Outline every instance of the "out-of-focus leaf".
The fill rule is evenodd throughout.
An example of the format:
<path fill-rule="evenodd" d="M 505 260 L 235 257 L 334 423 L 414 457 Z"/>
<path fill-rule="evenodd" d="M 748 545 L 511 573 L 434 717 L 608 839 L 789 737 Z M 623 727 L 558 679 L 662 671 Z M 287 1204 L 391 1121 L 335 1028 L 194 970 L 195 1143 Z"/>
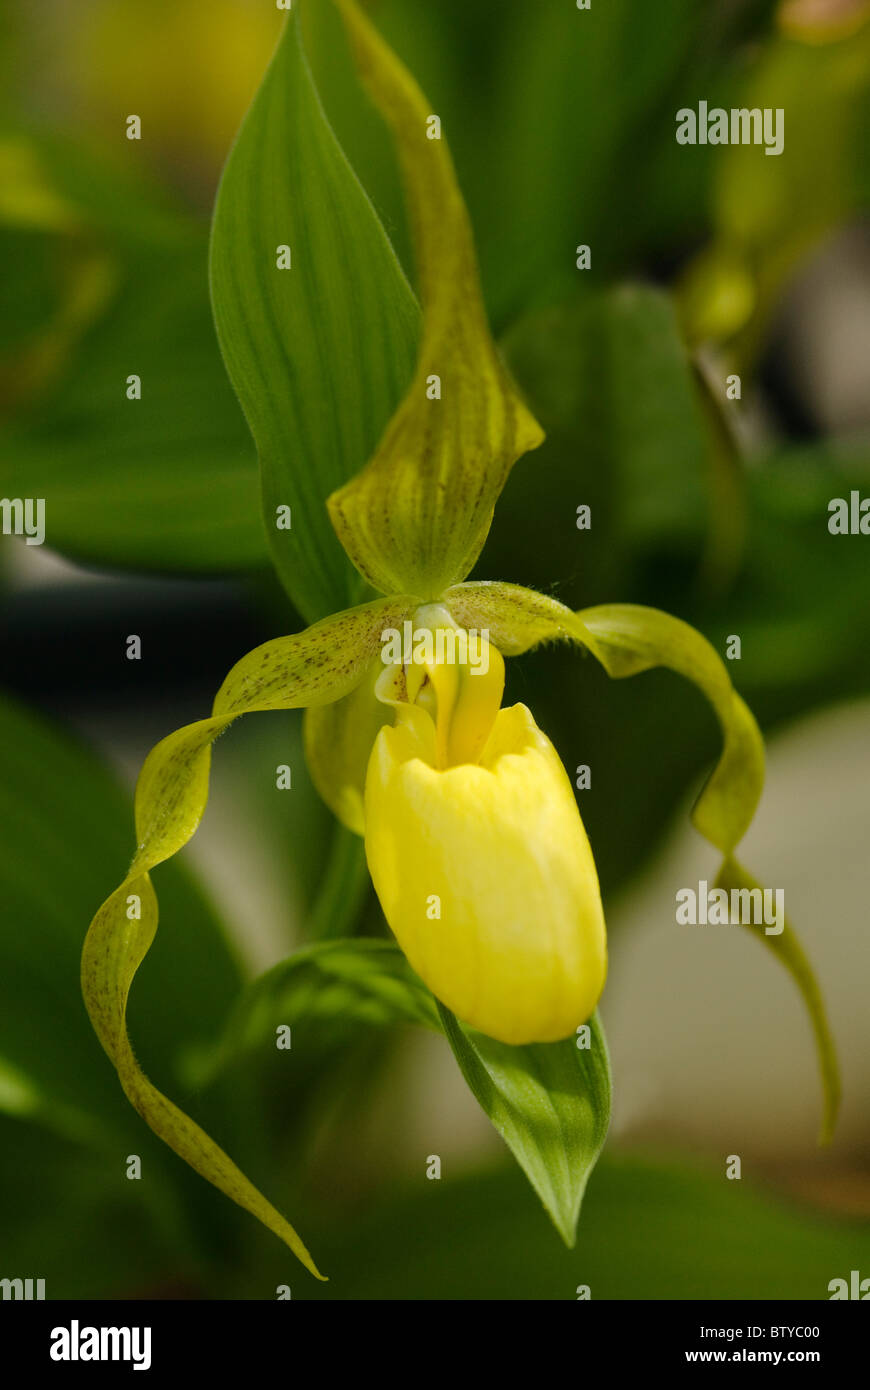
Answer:
<path fill-rule="evenodd" d="M 326 497 L 366 464 L 411 376 L 419 321 L 415 300 L 379 220 L 327 124 L 301 47 L 298 4 L 289 15 L 279 47 L 226 165 L 216 205 L 211 248 L 212 298 L 221 349 L 259 451 L 266 531 L 274 563 L 296 607 L 311 621 L 349 605 L 361 596 L 361 582 L 336 538 L 325 508 Z M 278 529 L 278 507 L 290 507 L 290 528 Z M 283 247 L 289 248 L 290 268 L 279 268 Z"/>
<path fill-rule="evenodd" d="M 853 490 L 865 497 L 870 479 L 870 450 L 857 439 L 851 445 L 822 443 L 785 448 L 754 461 L 747 474 L 748 531 L 743 574 L 728 599 L 727 611 L 713 615 L 720 644 L 728 633 L 742 634 L 741 680 L 759 713 L 768 717 L 791 716 L 822 700 L 865 688 L 870 654 L 870 568 L 867 563 L 866 538 L 859 535 L 832 535 L 828 529 L 830 501 L 840 497 L 848 504 Z"/>
<path fill-rule="evenodd" d="M 89 232 L 86 213 L 78 203 L 61 192 L 46 163 L 44 143 L 4 126 L 0 127 L 0 254 L 7 271 L 0 286 L 0 418 L 6 419 L 45 390 L 58 376 L 86 328 L 103 312 L 115 289 L 116 271 L 113 256 Z"/>
<path fill-rule="evenodd" d="M 328 866 L 339 827 L 314 787 L 303 750 L 302 721 L 294 711 L 259 719 L 241 721 L 220 745 L 218 794 L 232 820 L 244 828 L 256 849 L 260 873 L 269 877 L 260 885 L 274 905 L 275 933 L 267 965 L 308 936 L 310 915 L 326 891 L 330 876 Z M 285 767 L 290 768 L 289 787 L 284 787 L 285 776 L 278 770 Z M 283 590 L 275 585 L 282 607 L 287 606 Z M 245 899 L 252 908 L 246 889 L 242 890 Z"/>
<path fill-rule="evenodd" d="M 601 306 L 609 460 L 617 473 L 613 516 L 616 534 L 632 552 L 677 544 L 691 546 L 708 522 L 710 474 L 708 448 L 698 394 L 670 300 L 665 294 L 649 287 L 626 286 L 604 295 Z"/>
<path fill-rule="evenodd" d="M 504 346 L 511 365 L 548 435 L 539 454 L 517 463 L 503 493 L 478 573 L 513 576 L 542 589 L 566 580 L 585 603 L 623 590 L 644 557 L 665 552 L 695 566 L 701 555 L 705 532 L 713 520 L 710 504 L 711 465 L 707 435 L 691 368 L 667 296 L 652 287 L 626 285 L 523 317 L 508 334 Z M 589 507 L 588 525 L 578 530 L 579 506 Z M 542 470 L 547 476 L 547 488 L 539 486 Z M 523 546 L 517 546 L 517 529 L 522 531 Z"/>
<path fill-rule="evenodd" d="M 128 801 L 91 754 L 4 697 L 0 699 L 0 818 L 5 829 L 0 844 L 0 1068 L 8 1084 L 0 1086 L 0 1108 L 37 1119 L 82 1139 L 135 1130 L 137 1126 L 94 1037 L 81 1003 L 78 976 L 83 926 L 113 864 L 120 874 L 128 857 Z M 161 885 L 167 901 L 186 927 L 170 951 L 159 942 L 145 969 L 131 1012 L 131 1027 L 138 1051 L 159 1076 L 173 1079 L 181 1052 L 211 1040 L 240 984 L 239 971 L 212 911 L 185 873 L 172 865 Z"/>
<path fill-rule="evenodd" d="M 634 272 L 639 261 L 678 250 L 707 227 L 706 191 L 711 165 L 688 164 L 674 139 L 674 113 L 684 102 L 685 84 L 703 92 L 749 43 L 763 39 L 777 0 L 696 4 L 691 0 L 661 0 L 656 6 L 615 0 L 580 11 L 568 0 L 535 0 L 535 5 L 502 5 L 495 19 L 491 7 L 450 0 L 428 8 L 412 0 L 380 0 L 374 13 L 378 28 L 432 100 L 451 146 L 480 252 L 482 280 L 490 316 L 500 330 L 524 309 L 553 300 L 588 276 L 575 268 L 574 246 L 583 241 L 593 246 L 593 275 Z M 330 120 L 408 265 L 399 187 L 384 144 L 352 90 L 354 85 L 327 3 L 303 14 L 307 42 Z"/>
<path fill-rule="evenodd" d="M 137 25 L 128 0 L 100 0 L 78 13 L 64 38 L 69 50 L 64 74 L 73 102 L 81 103 L 106 141 L 114 135 L 120 112 L 141 112 L 143 120 L 142 161 L 172 162 L 175 170 L 187 174 L 188 196 L 208 195 L 211 176 L 216 177 L 235 132 L 273 50 L 283 14 L 275 3 L 253 5 L 235 0 L 209 0 L 207 25 L 203 25 L 201 0 L 150 0 L 148 25 Z"/>
<path fill-rule="evenodd" d="M 489 150 L 488 177 L 500 194 L 480 210 L 482 256 L 490 294 L 498 316 L 563 293 L 590 273 L 576 270 L 575 246 L 591 246 L 593 278 L 622 269 L 637 246 L 644 253 L 643 229 L 662 203 L 661 184 L 647 190 L 647 168 L 661 149 L 674 144 L 674 116 L 681 79 L 690 72 L 693 92 L 708 71 L 730 27 L 721 14 L 701 10 L 692 0 L 664 0 L 658 5 L 638 5 L 635 0 L 612 0 L 583 11 L 555 0 L 541 0 L 533 15 L 521 6 L 504 42 L 493 84 L 502 119 L 492 126 L 498 146 Z M 619 71 L 623 79 L 615 85 L 612 74 Z"/>
<path fill-rule="evenodd" d="M 870 1266 L 870 1233 L 866 1223 L 825 1215 L 754 1189 L 749 1180 L 729 1184 L 717 1173 L 684 1164 L 667 1165 L 642 1159 L 605 1157 L 597 1169 L 584 1205 L 582 1234 L 575 1250 L 560 1249 L 525 1196 L 519 1175 L 509 1171 L 414 1186 L 400 1197 L 368 1198 L 351 1224 L 344 1208 L 340 1225 L 325 1211 L 317 1243 L 342 1278 L 334 1285 L 305 1288 L 304 1297 L 379 1300 L 576 1300 L 583 1285 L 593 1300 L 722 1300 L 829 1299 L 829 1280 Z"/>
<path fill-rule="evenodd" d="M 6 267 L 15 267 L 15 274 L 6 273 L 0 286 L 0 360 L 50 323 L 57 306 L 55 238 L 47 233 L 34 234 L 17 227 L 0 226 L 0 255 Z"/>
<path fill-rule="evenodd" d="M 178 208 L 159 185 L 144 178 L 122 153 L 111 159 L 95 154 L 89 146 L 43 126 L 36 132 L 4 123 L 0 138 L 0 221 L 8 225 L 83 234 L 114 248 L 177 247 L 197 234 L 196 222 Z"/>
<path fill-rule="evenodd" d="M 589 1021 L 589 1047 L 580 1047 L 581 1037 L 556 1043 L 509 1046 L 462 1027 L 451 1013 L 439 1004 L 438 1008 L 444 1030 L 470 1089 L 526 1174 L 567 1246 L 574 1245 L 578 1217 L 587 1182 L 604 1144 L 610 1120 L 611 1080 L 606 1042 L 597 1014 Z"/>
<path fill-rule="evenodd" d="M 6 492 L 45 498 L 49 544 L 79 559 L 112 566 L 214 572 L 267 565 L 268 554 L 259 513 L 256 459 L 243 418 L 226 377 L 216 343 L 208 298 L 206 240 L 198 227 L 127 164 L 100 159 L 70 140 L 5 129 L 0 136 L 0 223 L 5 265 L 0 352 L 0 405 L 4 417 L 0 454 Z M 126 396 L 130 376 L 141 379 L 141 400 Z"/>
<path fill-rule="evenodd" d="M 46 544 L 79 559 L 112 566 L 214 572 L 266 565 L 267 554 L 258 505 L 256 461 L 244 421 L 225 376 L 214 336 L 208 302 L 204 242 L 196 239 L 193 245 L 168 251 L 140 249 L 108 311 L 84 333 L 47 402 L 39 399 L 0 438 L 0 451 L 6 494 L 46 499 Z M 127 399 L 127 376 L 141 377 L 141 399 Z"/>
<path fill-rule="evenodd" d="M 46 1130 L 41 1124 L 0 1114 L 0 1214 L 3 1274 L 45 1279 L 45 1299 L 161 1296 L 196 1289 L 197 1260 L 185 1246 L 185 1215 L 162 1182 L 157 1181 L 148 1149 L 138 1148 L 146 1180 L 131 1183 L 126 1176 L 126 1146 L 117 1145 L 114 1154 Z"/>
<path fill-rule="evenodd" d="M 274 1049 L 277 1027 L 290 1026 L 297 1049 L 305 1050 L 305 1029 L 322 1022 L 356 1025 L 390 1026 L 401 1023 L 413 1023 L 437 1030 L 440 1026 L 434 999 L 395 944 L 370 938 L 322 942 L 302 949 L 251 983 L 233 1010 L 219 1048 L 205 1063 L 206 1074 L 219 1070 L 225 1061 L 259 1049 Z"/>
<path fill-rule="evenodd" d="M 723 148 L 717 154 L 712 205 L 714 239 L 689 266 L 680 285 L 681 316 L 691 340 L 730 340 L 738 368 L 753 365 L 782 289 L 799 264 L 825 236 L 861 208 L 861 159 L 867 142 L 870 81 L 870 24 L 839 42 L 818 46 L 784 37 L 766 47 L 733 96 L 733 107 L 783 110 L 783 144 L 781 152 L 768 158 L 757 145 L 736 143 Z M 805 92 L 813 91 L 813 103 L 805 101 Z"/>

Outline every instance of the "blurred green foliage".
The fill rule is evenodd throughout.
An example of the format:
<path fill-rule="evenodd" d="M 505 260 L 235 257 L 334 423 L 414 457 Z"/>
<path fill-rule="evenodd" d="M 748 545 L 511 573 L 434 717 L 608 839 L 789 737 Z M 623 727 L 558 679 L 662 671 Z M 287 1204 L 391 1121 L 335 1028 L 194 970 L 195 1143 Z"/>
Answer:
<path fill-rule="evenodd" d="M 555 1248 L 544 1223 L 523 1195 L 516 1174 L 461 1178 L 433 1193 L 412 1192 L 371 1209 L 348 1240 L 323 1232 L 319 1243 L 327 1268 L 341 1270 L 341 1277 L 312 1291 L 313 1298 L 526 1299 L 576 1300 L 578 1285 L 588 1285 L 592 1299 L 827 1299 L 829 1280 L 868 1264 L 870 1229 L 801 1211 L 752 1188 L 737 1195 L 738 1186 L 686 1164 L 603 1159 L 590 1183 L 577 1249 Z"/>
<path fill-rule="evenodd" d="M 4 275 L 4 340 L 0 348 L 0 403 L 5 404 L 6 425 L 0 434 L 0 459 L 5 495 L 43 496 L 50 513 L 53 546 L 80 560 L 116 567 L 208 572 L 255 568 L 268 562 L 259 511 L 256 457 L 215 343 L 207 286 L 205 233 L 128 174 L 116 175 L 66 142 L 14 133 L 0 143 L 0 161 L 22 177 L 0 201 L 0 231 L 9 254 L 16 251 L 24 269 L 24 294 L 14 273 Z M 141 400 L 128 399 L 128 377 L 141 379 Z"/>

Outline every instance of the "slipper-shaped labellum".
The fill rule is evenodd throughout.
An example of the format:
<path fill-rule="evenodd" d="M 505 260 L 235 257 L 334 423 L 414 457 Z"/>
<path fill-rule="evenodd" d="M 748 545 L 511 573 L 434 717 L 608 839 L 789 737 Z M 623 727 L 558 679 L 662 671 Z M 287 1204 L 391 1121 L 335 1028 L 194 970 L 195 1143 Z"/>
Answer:
<path fill-rule="evenodd" d="M 554 748 L 523 704 L 500 709 L 504 680 L 503 659 L 483 634 L 473 634 L 475 662 L 387 666 L 376 687 L 379 698 L 395 705 L 395 726 L 382 728 L 375 741 L 365 783 L 365 846 L 370 872 L 388 922 L 411 964 L 440 1000 L 469 1025 L 494 1038 L 512 1044 L 555 1041 L 570 1034 L 592 1014 L 603 988 L 606 972 L 605 926 L 595 865 L 570 782 Z M 469 642 L 442 607 L 432 647 L 446 635 Z M 415 627 L 415 638 L 428 629 Z"/>

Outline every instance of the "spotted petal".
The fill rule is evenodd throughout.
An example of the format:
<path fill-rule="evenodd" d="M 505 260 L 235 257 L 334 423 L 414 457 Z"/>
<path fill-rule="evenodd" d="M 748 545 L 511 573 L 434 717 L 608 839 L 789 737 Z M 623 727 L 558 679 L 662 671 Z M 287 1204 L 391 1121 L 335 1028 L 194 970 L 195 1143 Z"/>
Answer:
<path fill-rule="evenodd" d="M 380 646 L 382 627 L 401 623 L 408 606 L 404 599 L 381 600 L 334 616 L 298 634 L 271 641 L 249 653 L 231 671 L 215 699 L 212 716 L 170 734 L 150 752 L 138 780 L 135 809 L 137 850 L 128 874 L 95 915 L 84 945 L 81 977 L 85 1003 L 95 1031 L 115 1067 L 125 1094 L 153 1131 L 201 1175 L 279 1236 L 315 1276 L 321 1277 L 304 1244 L 288 1221 L 266 1200 L 217 1144 L 151 1083 L 138 1065 L 126 1029 L 126 1004 L 132 981 L 154 938 L 158 919 L 157 897 L 150 880 L 150 870 L 176 853 L 194 834 L 207 802 L 211 744 L 234 720 L 244 713 L 321 705 L 343 698 L 359 681 Z"/>

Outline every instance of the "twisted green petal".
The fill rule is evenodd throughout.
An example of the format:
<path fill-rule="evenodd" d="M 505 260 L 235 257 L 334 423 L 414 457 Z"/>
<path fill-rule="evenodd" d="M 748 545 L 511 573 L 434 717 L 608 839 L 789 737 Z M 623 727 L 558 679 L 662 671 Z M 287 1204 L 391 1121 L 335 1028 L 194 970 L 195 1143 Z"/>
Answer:
<path fill-rule="evenodd" d="M 316 1277 L 322 1278 L 294 1228 L 258 1191 L 208 1135 L 150 1083 L 135 1059 L 126 1030 L 126 1005 L 131 983 L 154 938 L 159 910 L 149 871 L 178 851 L 195 833 L 207 801 L 211 744 L 236 718 L 245 713 L 325 704 L 344 697 L 360 679 L 379 648 L 382 628 L 400 623 L 409 607 L 405 599 L 381 600 L 334 616 L 298 634 L 271 641 L 249 653 L 233 668 L 215 699 L 212 716 L 172 733 L 153 749 L 142 768 L 136 791 L 137 850 L 128 875 L 96 913 L 84 944 L 81 973 L 83 994 L 91 1021 L 130 1101 L 154 1132 L 195 1170 L 280 1237 Z"/>
<path fill-rule="evenodd" d="M 710 643 L 691 626 L 661 611 L 634 605 L 604 605 L 574 612 L 553 599 L 515 585 L 496 583 L 469 583 L 449 589 L 443 598 L 459 625 L 488 629 L 491 641 L 506 655 L 517 655 L 542 643 L 567 640 L 586 646 L 614 679 L 629 676 L 662 665 L 696 683 L 712 705 L 722 729 L 724 749 L 691 814 L 696 829 L 725 855 L 719 885 L 756 886 L 731 856 L 751 823 L 761 795 L 764 778 L 764 750 L 761 734 L 751 712 L 733 687 L 724 664 Z M 824 1095 L 821 1141 L 826 1143 L 833 1134 L 840 1097 L 840 1083 L 835 1049 L 818 985 L 791 927 L 776 938 L 764 938 L 794 979 L 808 1008 L 816 1041 Z"/>
<path fill-rule="evenodd" d="M 782 932 L 777 935 L 768 935 L 764 927 L 747 922 L 747 928 L 779 959 L 791 976 L 803 996 L 812 1024 L 824 1084 L 823 1088 L 825 1104 L 820 1141 L 827 1144 L 833 1137 L 841 1095 L 841 1086 L 835 1046 L 827 1023 L 823 1000 L 812 968 L 787 917 Z M 714 885 L 730 893 L 734 889 L 758 889 L 762 886 L 731 856 L 726 855 Z"/>

